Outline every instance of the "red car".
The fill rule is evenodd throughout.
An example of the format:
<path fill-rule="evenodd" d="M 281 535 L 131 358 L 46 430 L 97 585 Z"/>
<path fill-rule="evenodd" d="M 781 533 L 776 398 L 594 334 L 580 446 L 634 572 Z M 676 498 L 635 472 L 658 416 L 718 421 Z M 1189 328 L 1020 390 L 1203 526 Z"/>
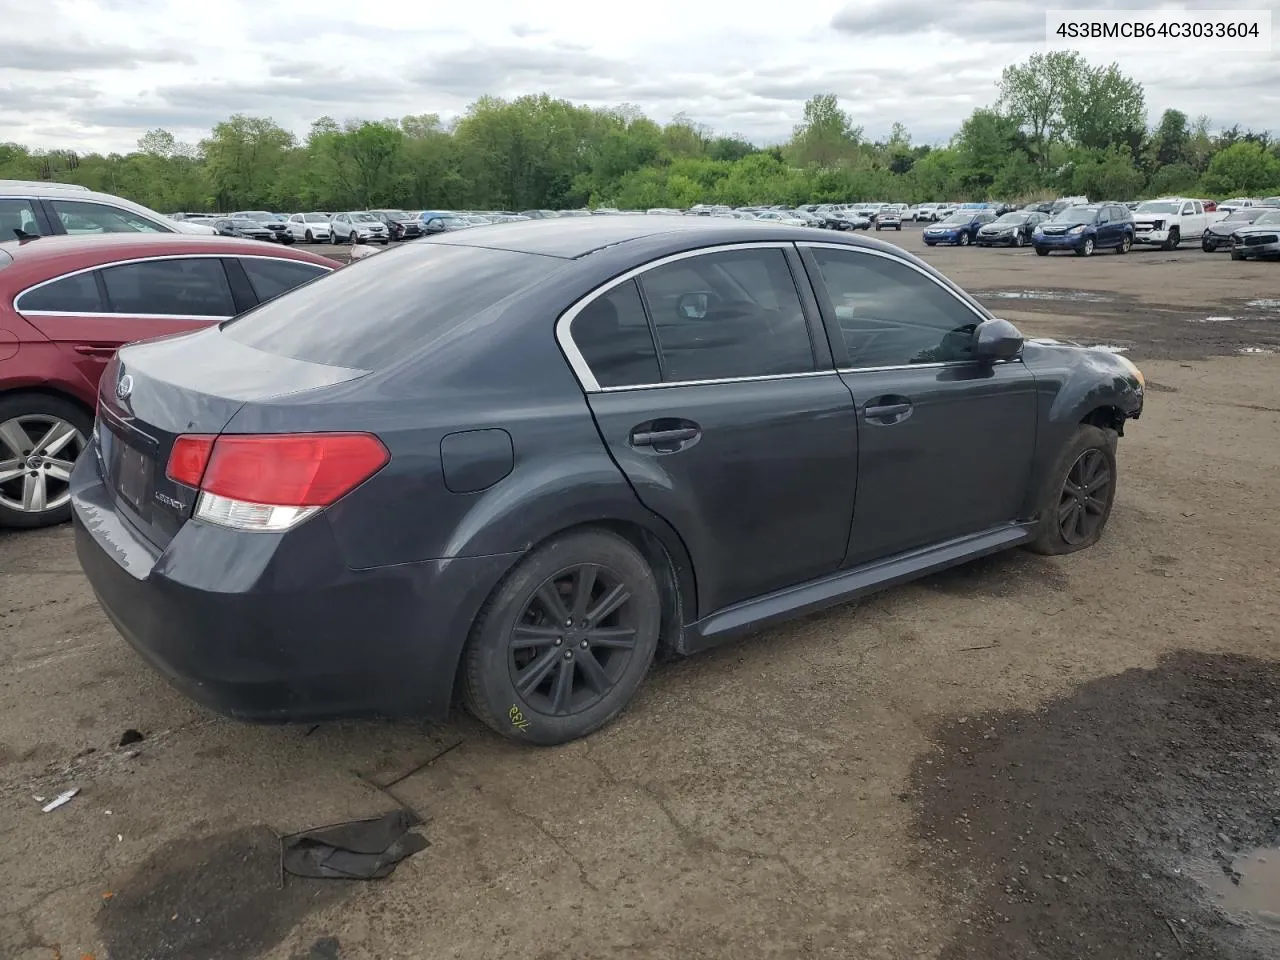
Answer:
<path fill-rule="evenodd" d="M 67 481 L 71 467 L 93 429 L 98 383 L 106 364 L 122 344 L 198 329 L 240 313 L 340 267 L 341 263 L 310 253 L 248 240 L 209 236 L 157 233 L 54 236 L 0 243 L 0 526 L 37 527 L 65 521 L 70 511 Z"/>

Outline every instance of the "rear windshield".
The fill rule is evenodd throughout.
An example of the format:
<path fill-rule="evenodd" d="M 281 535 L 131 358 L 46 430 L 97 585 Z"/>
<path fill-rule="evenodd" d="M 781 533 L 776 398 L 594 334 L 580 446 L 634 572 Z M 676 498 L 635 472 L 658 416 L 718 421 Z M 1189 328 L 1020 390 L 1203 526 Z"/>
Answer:
<path fill-rule="evenodd" d="M 555 258 L 492 249 L 417 242 L 380 256 L 368 257 L 304 285 L 222 325 L 223 334 L 252 348 L 304 361 L 367 370 L 383 369 L 402 356 L 464 325 L 470 319 L 554 272 L 563 262 Z"/>

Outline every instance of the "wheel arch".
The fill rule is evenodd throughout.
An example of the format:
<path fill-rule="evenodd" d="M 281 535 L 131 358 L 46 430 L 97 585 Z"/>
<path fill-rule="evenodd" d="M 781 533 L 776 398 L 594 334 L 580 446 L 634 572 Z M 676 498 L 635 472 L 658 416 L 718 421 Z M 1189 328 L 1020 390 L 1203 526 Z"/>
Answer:
<path fill-rule="evenodd" d="M 11 386 L 0 389 L 0 400 L 7 400 L 15 396 L 36 395 L 70 403 L 79 409 L 92 421 L 96 415 L 94 408 L 86 404 L 75 393 L 44 383 Z"/>

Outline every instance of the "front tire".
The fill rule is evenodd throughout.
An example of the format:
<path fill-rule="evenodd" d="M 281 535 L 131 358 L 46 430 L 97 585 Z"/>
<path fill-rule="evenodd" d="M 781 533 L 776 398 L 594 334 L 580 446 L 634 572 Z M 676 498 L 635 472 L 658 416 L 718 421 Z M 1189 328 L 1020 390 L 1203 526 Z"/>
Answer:
<path fill-rule="evenodd" d="M 1025 242 L 1023 234 L 1019 231 L 1015 231 L 1013 243 L 1015 247 L 1021 248 Z"/>
<path fill-rule="evenodd" d="M 530 554 L 498 585 L 475 620 L 463 658 L 463 692 L 467 706 L 478 719 L 503 736 L 537 745 L 556 745 L 584 737 L 613 720 L 630 702 L 643 680 L 657 650 L 662 619 L 662 603 L 656 576 L 641 553 L 627 541 L 604 530 L 588 529 L 554 538 Z"/>
<path fill-rule="evenodd" d="M 1202 250 L 1207 253 L 1211 253 L 1216 252 L 1217 244 L 1207 236 L 1202 239 Z"/>
<path fill-rule="evenodd" d="M 93 417 L 82 408 L 67 400 L 42 394 L 14 394 L 0 399 L 0 526 L 14 528 L 38 528 L 63 523 L 71 516 L 69 478 L 72 466 L 85 447 L 93 428 Z"/>
<path fill-rule="evenodd" d="M 314 243 L 314 236 L 312 231 L 309 228 L 305 233 L 305 242 L 311 244 L 309 243 Z"/>
<path fill-rule="evenodd" d="M 1092 238 L 1086 238 L 1081 246 L 1076 250 L 1077 256 L 1089 257 L 1094 253 L 1095 243 Z"/>
<path fill-rule="evenodd" d="M 1170 231 L 1164 247 L 1165 250 L 1171 251 L 1176 249 L 1180 243 L 1180 232 L 1178 227 L 1174 227 Z"/>
<path fill-rule="evenodd" d="M 1043 248 L 1036 248 L 1035 251 L 1037 255 L 1043 257 L 1048 256 L 1050 250 Z"/>
<path fill-rule="evenodd" d="M 1039 520 L 1029 550 L 1046 555 L 1062 555 L 1090 547 L 1098 541 L 1107 522 L 1114 503 L 1117 472 L 1116 453 L 1117 433 L 1083 423 L 1063 449 L 1048 476 L 1038 500 Z"/>
<path fill-rule="evenodd" d="M 339 245 L 339 240 L 336 231 L 331 230 L 329 237 L 329 243 L 332 245 Z"/>
<path fill-rule="evenodd" d="M 1125 255 L 1131 250 L 1132 244 L 1132 238 L 1126 234 L 1122 238 L 1121 242 L 1117 248 L 1117 255 Z"/>
<path fill-rule="evenodd" d="M 969 246 L 970 240 L 968 233 L 961 233 L 957 242 L 959 246 Z"/>

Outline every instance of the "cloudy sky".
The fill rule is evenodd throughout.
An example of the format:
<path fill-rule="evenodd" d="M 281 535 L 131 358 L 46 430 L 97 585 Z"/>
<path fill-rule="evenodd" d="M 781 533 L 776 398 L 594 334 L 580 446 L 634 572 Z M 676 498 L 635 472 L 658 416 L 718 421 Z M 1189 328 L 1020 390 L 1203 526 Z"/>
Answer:
<path fill-rule="evenodd" d="M 375 119 L 430 112 L 453 117 L 480 94 L 509 96 L 538 92 L 590 104 L 634 103 L 661 122 L 680 112 L 715 129 L 767 144 L 786 139 L 811 94 L 832 91 L 873 138 L 901 120 L 919 143 L 945 141 L 973 108 L 993 102 L 1001 68 L 1045 49 L 1045 9 L 1137 8 L 1270 9 L 1280 30 L 1280 0 L 1200 1 L 1194 4 L 1097 0 L 649 0 L 629 5 L 566 0 L 537 3 L 477 0 L 0 0 L 0 140 L 80 150 L 129 150 L 143 131 L 159 126 L 194 141 L 235 111 L 267 116 L 302 135 L 316 116 Z M 1096 62 L 1115 61 L 1145 84 L 1152 123 L 1166 106 L 1209 116 L 1215 127 L 1237 124 L 1280 132 L 1280 56 L 1277 52 L 1241 54 L 1189 48 L 1181 52 L 1120 50 L 1089 57 Z"/>

